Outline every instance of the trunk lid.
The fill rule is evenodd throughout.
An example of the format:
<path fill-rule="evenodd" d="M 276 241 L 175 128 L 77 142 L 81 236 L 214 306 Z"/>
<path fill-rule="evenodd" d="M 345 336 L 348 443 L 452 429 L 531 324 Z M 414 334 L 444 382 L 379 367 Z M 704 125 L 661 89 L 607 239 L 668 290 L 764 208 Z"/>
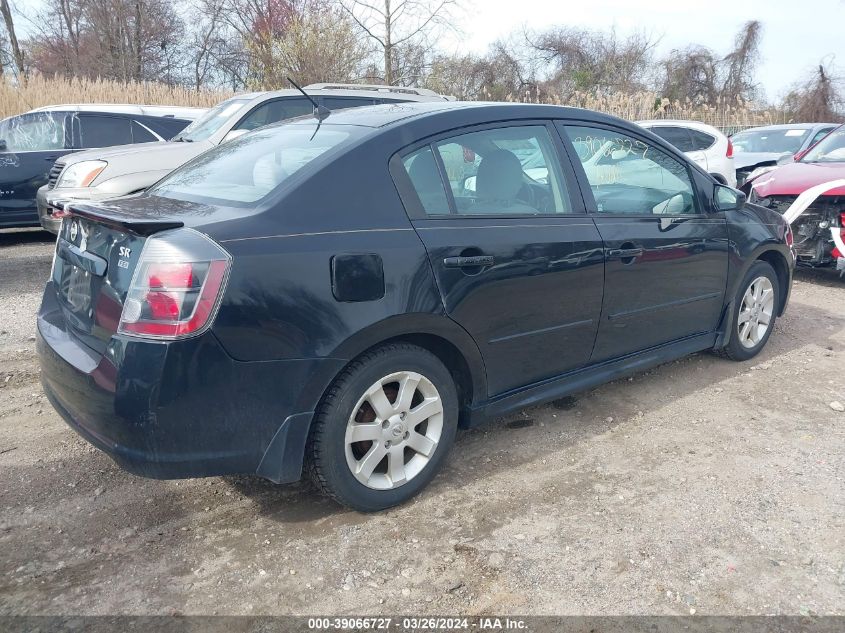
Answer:
<path fill-rule="evenodd" d="M 110 339 L 117 329 L 125 300 L 144 245 L 148 236 L 156 232 L 183 226 L 178 219 L 124 211 L 119 213 L 106 207 L 96 207 L 92 205 L 73 205 L 70 209 L 72 215 L 64 219 L 58 236 L 52 276 L 59 304 L 70 330 L 88 347 L 103 353 Z"/>

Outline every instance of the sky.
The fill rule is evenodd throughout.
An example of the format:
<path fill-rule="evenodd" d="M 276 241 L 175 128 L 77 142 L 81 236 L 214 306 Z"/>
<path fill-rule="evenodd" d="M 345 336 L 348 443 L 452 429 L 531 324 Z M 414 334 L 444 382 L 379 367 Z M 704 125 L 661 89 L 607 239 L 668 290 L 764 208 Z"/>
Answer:
<path fill-rule="evenodd" d="M 457 0 L 461 6 L 456 17 L 461 36 L 444 38 L 442 45 L 450 52 L 484 52 L 491 43 L 518 28 L 541 29 L 556 25 L 566 25 L 606 31 L 614 26 L 620 35 L 642 30 L 660 40 L 657 50 L 658 56 L 693 43 L 706 45 L 722 55 L 730 50 L 735 34 L 744 22 L 756 18 L 763 22 L 763 31 L 758 79 L 768 100 L 778 100 L 796 82 L 807 76 L 822 59 L 835 61 L 837 75 L 845 76 L 845 0 Z M 43 0 L 13 0 L 13 5 L 32 15 Z M 18 20 L 20 31 L 27 32 L 27 20 Z"/>
<path fill-rule="evenodd" d="M 735 34 L 747 20 L 758 19 L 764 23 L 758 77 L 768 100 L 776 100 L 817 65 L 821 59 L 834 58 L 838 75 L 845 75 L 845 0 L 472 0 L 458 20 L 462 31 L 461 44 L 451 44 L 453 50 L 484 51 L 490 43 L 517 28 L 541 29 L 560 24 L 607 31 L 614 26 L 620 35 L 642 30 L 660 39 L 657 54 L 667 54 L 673 49 L 682 48 L 692 43 L 702 44 L 722 54 L 730 51 Z"/>

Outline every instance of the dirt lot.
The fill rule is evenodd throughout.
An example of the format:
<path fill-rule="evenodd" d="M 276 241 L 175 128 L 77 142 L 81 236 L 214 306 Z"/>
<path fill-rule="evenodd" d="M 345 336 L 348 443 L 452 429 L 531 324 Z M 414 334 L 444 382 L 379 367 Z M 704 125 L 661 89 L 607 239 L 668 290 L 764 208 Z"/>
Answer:
<path fill-rule="evenodd" d="M 33 340 L 34 317 L 51 260 L 51 242 L 43 232 L 0 233 L 0 614 L 271 614 L 482 613 L 605 614 L 845 614 L 845 415 L 830 408 L 831 401 L 845 402 L 845 283 L 826 271 L 798 274 L 790 307 L 761 357 L 741 365 L 703 354 L 460 434 L 446 471 L 413 503 L 376 515 L 357 515 L 317 496 L 306 484 L 280 487 L 249 477 L 161 482 L 129 476 L 67 428 L 41 394 Z"/>

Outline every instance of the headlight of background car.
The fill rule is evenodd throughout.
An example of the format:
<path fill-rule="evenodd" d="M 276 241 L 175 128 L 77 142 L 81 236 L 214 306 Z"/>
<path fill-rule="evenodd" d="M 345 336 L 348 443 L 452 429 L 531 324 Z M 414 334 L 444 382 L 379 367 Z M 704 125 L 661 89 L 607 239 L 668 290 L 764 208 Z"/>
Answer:
<path fill-rule="evenodd" d="M 107 167 L 107 162 L 99 160 L 91 160 L 72 164 L 65 168 L 60 175 L 56 184 L 56 188 L 71 188 L 86 187 Z"/>

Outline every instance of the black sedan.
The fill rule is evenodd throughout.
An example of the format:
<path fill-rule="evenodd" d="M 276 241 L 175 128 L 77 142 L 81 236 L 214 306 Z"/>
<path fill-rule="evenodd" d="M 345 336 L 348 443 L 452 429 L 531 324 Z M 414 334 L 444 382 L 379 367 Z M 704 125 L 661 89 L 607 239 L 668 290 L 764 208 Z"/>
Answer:
<path fill-rule="evenodd" d="M 715 350 L 735 360 L 748 360 L 762 350 L 788 301 L 794 263 L 789 225 L 774 211 L 745 203 L 743 194 L 717 183 L 663 140 L 625 121 L 588 111 L 549 106 L 453 103 L 406 104 L 349 110 L 263 128 L 201 155 L 139 197 L 73 208 L 63 222 L 52 270 L 38 318 L 38 344 L 44 388 L 53 405 L 73 428 L 131 472 L 161 479 L 251 472 L 276 482 L 295 482 L 305 470 L 324 491 L 350 507 L 370 512 L 397 504 L 419 492 L 441 469 L 459 426 L 469 426 L 701 350 Z"/>

